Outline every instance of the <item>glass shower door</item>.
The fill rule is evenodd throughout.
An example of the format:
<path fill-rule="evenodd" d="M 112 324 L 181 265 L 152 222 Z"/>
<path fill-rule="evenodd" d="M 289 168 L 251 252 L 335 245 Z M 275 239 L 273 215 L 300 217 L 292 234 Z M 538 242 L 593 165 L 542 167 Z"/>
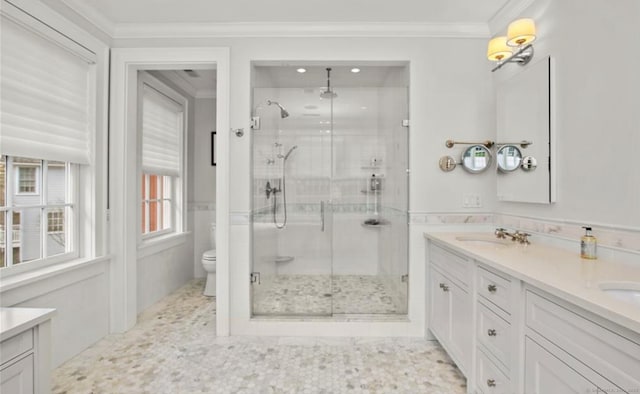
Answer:
<path fill-rule="evenodd" d="M 260 117 L 260 129 L 252 131 L 253 155 L 253 222 L 252 313 L 257 316 L 329 316 L 333 313 L 332 296 L 332 212 L 330 204 L 331 190 L 331 133 L 327 131 L 330 124 L 330 103 L 320 100 L 319 90 L 288 88 L 254 88 L 254 116 Z M 283 107 L 288 115 L 284 117 Z"/>
<path fill-rule="evenodd" d="M 407 220 L 408 194 L 408 128 L 403 126 L 403 120 L 408 118 L 408 92 L 406 87 L 345 87 L 335 88 L 338 96 L 333 102 L 334 126 L 332 130 L 333 156 L 332 168 L 333 234 L 333 314 L 352 315 L 390 315 L 407 313 L 408 273 L 408 224 Z"/>

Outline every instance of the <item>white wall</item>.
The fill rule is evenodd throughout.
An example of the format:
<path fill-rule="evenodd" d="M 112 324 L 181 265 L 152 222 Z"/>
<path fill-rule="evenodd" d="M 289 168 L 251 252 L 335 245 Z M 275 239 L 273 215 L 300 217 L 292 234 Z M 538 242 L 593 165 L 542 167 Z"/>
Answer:
<path fill-rule="evenodd" d="M 108 267 L 109 259 L 103 261 L 81 264 L 59 272 L 55 274 L 50 270 L 42 275 L 32 275 L 32 279 L 19 286 L 11 286 L 11 278 L 3 278 L 3 285 L 0 301 L 0 307 L 19 307 L 56 308 L 56 313 L 52 320 L 52 366 L 55 368 L 96 342 L 109 333 L 109 308 Z"/>
<path fill-rule="evenodd" d="M 216 130 L 216 99 L 197 98 L 195 102 L 195 113 L 194 122 L 195 130 L 193 138 L 194 143 L 190 153 L 193 157 L 193 193 L 189 199 L 190 213 L 193 217 L 194 261 L 193 267 L 194 277 L 204 277 L 205 273 L 201 261 L 202 254 L 207 250 L 211 249 L 209 229 L 211 223 L 215 221 L 216 168 L 211 165 L 211 132 Z"/>
<path fill-rule="evenodd" d="M 192 152 L 194 164 L 194 189 L 193 200 L 199 202 L 215 203 L 215 195 L 216 191 L 215 182 L 216 167 L 211 165 L 211 132 L 215 131 L 216 119 L 216 99 L 211 99 L 197 98 L 195 101 L 195 115 L 194 122 L 195 130 L 194 141 L 195 145 Z"/>
<path fill-rule="evenodd" d="M 486 39 L 367 38 L 239 38 L 235 39 L 209 39 L 115 40 L 115 46 L 231 46 L 231 128 L 242 127 L 248 132 L 251 112 L 251 60 L 315 60 L 328 62 L 339 59 L 366 60 L 394 60 L 410 62 L 410 113 L 412 124 L 410 132 L 410 165 L 412 169 L 410 184 L 410 210 L 416 212 L 459 212 L 492 211 L 495 204 L 495 175 L 488 173 L 472 176 L 460 171 L 445 174 L 437 168 L 438 156 L 453 153 L 443 145 L 446 139 L 486 139 L 494 136 L 492 89 L 489 67 L 485 60 Z M 247 333 L 260 329 L 249 323 L 250 297 L 249 281 L 250 263 L 249 243 L 250 179 L 251 154 L 250 139 L 230 136 L 231 176 L 230 180 L 231 210 L 231 249 L 230 264 L 231 314 L 231 333 Z M 424 264 L 424 242 L 412 242 L 411 247 L 417 249 L 410 262 L 410 308 L 409 315 L 412 322 L 393 328 L 397 335 L 424 335 Z M 462 196 L 469 191 L 479 194 L 484 203 L 483 208 L 472 210 L 462 208 Z"/>
<path fill-rule="evenodd" d="M 167 296 L 193 278 L 193 272 L 191 262 L 193 258 L 193 239 L 191 234 L 185 236 L 180 244 L 157 253 L 138 258 L 137 263 L 137 309 L 139 314 L 156 302 Z"/>
<path fill-rule="evenodd" d="M 538 28 L 538 39 L 534 44 L 536 52 L 534 61 L 549 55 L 555 58 L 556 71 L 557 155 L 557 203 L 549 205 L 507 203 L 497 203 L 497 211 L 501 213 L 590 224 L 602 224 L 614 227 L 630 227 L 640 231 L 640 171 L 636 171 L 640 147 L 640 112 L 637 107 L 640 100 L 640 56 L 637 50 L 637 40 L 640 35 L 640 2 L 633 0 L 623 0 L 612 2 L 601 0 L 582 2 L 539 0 L 522 14 L 535 17 Z"/>

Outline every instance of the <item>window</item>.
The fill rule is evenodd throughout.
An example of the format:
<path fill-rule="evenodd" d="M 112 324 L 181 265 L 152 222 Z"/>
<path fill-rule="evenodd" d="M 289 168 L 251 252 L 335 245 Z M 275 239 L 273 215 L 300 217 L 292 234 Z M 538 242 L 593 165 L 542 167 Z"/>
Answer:
<path fill-rule="evenodd" d="M 18 183 L 17 192 L 21 194 L 36 194 L 38 189 L 37 186 L 37 178 L 38 168 L 34 166 L 27 167 L 25 166 L 20 166 L 16 168 L 18 172 L 17 181 Z"/>
<path fill-rule="evenodd" d="M 183 177 L 184 116 L 186 101 L 183 97 L 147 73 L 140 73 L 139 91 L 141 116 L 140 128 L 141 184 L 141 232 L 143 239 L 158 235 L 182 231 L 181 218 L 185 217 L 182 213 Z"/>
<path fill-rule="evenodd" d="M 142 234 L 172 231 L 172 226 L 174 208 L 171 197 L 171 193 L 173 180 L 170 176 L 143 174 L 142 179 L 142 194 L 143 198 L 142 213 Z"/>
<path fill-rule="evenodd" d="M 64 233 L 64 210 L 61 208 L 55 208 L 47 211 L 47 230 L 48 234 L 57 234 Z"/>
<path fill-rule="evenodd" d="M 57 262 L 70 260 L 79 256 L 78 246 L 81 233 L 84 241 L 93 237 L 95 232 L 88 226 L 79 231 L 81 211 L 83 223 L 96 223 L 96 218 L 90 207 L 79 205 L 81 201 L 89 201 L 96 171 L 92 158 L 96 126 L 97 97 L 96 61 L 99 57 L 88 48 L 99 48 L 91 43 L 86 46 L 50 27 L 9 2 L 3 2 L 0 27 L 2 42 L 2 56 L 0 60 L 0 184 L 0 268 L 11 274 Z"/>
<path fill-rule="evenodd" d="M 1 267 L 7 267 L 27 262 L 45 259 L 56 256 L 65 256 L 72 257 L 76 255 L 71 241 L 77 224 L 69 220 L 77 211 L 75 183 L 78 165 L 73 163 L 15 157 L 3 155 L 0 160 L 0 192 L 2 196 L 0 210 L 1 215 L 0 246 Z M 30 186 L 39 185 L 39 193 L 32 192 L 37 189 L 29 189 L 24 186 Z M 34 177 L 27 177 L 32 183 L 23 182 L 25 174 L 30 174 Z"/>

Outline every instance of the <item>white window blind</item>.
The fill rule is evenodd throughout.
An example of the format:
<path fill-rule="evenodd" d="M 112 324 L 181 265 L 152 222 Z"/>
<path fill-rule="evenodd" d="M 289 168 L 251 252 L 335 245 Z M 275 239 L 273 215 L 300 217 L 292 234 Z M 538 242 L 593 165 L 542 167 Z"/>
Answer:
<path fill-rule="evenodd" d="M 142 171 L 147 174 L 176 176 L 180 175 L 182 155 L 183 107 L 173 100 L 149 86 L 145 84 L 143 89 L 142 112 Z"/>
<path fill-rule="evenodd" d="M 90 94 L 91 63 L 77 54 L 83 48 L 50 29 L 49 33 L 57 39 L 51 40 L 3 15 L 1 19 L 1 42 L 2 50 L 0 76 L 0 152 L 5 155 L 36 158 L 85 164 L 90 164 L 90 145 L 92 110 L 93 101 Z M 68 48 L 60 42 L 66 40 L 71 45 L 79 48 Z"/>

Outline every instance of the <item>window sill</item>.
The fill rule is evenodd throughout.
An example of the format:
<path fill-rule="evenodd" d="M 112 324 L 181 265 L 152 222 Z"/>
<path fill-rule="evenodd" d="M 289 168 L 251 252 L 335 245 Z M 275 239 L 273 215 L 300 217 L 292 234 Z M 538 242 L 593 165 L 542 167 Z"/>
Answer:
<path fill-rule="evenodd" d="M 81 268 L 87 267 L 91 265 L 107 262 L 111 259 L 111 255 L 107 255 L 96 258 L 81 258 L 62 263 L 58 263 L 11 275 L 4 274 L 0 274 L 0 294 L 7 291 L 36 282 L 72 271 Z"/>
<path fill-rule="evenodd" d="M 186 241 L 191 232 L 184 232 L 180 233 L 171 233 L 171 234 L 154 237 L 150 239 L 145 240 L 138 245 L 137 254 L 137 258 L 142 258 L 159 253 L 165 250 L 181 245 L 186 242 Z"/>

